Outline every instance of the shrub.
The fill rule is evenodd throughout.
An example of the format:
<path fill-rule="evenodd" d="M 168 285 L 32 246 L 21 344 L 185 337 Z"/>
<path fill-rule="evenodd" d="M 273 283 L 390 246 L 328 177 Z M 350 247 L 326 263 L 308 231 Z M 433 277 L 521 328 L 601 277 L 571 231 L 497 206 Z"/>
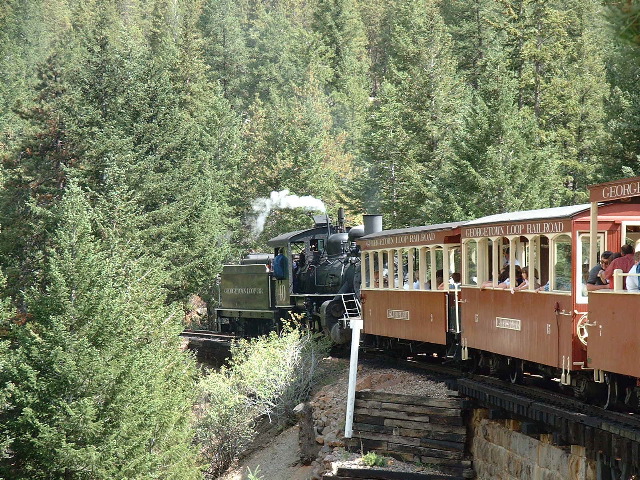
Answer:
<path fill-rule="evenodd" d="M 238 386 L 258 410 L 261 415 L 265 415 L 281 424 L 287 422 L 291 417 L 291 411 L 298 404 L 308 398 L 316 374 L 319 361 L 328 354 L 330 343 L 325 337 L 312 335 L 294 328 L 287 328 L 280 334 L 273 332 L 270 335 L 247 341 L 243 340 L 232 346 L 232 358 L 230 366 Z"/>
<path fill-rule="evenodd" d="M 386 462 L 385 458 L 381 456 L 376 453 L 371 451 L 366 454 L 362 457 L 362 461 L 364 465 L 371 467 L 377 466 L 378 467 L 382 467 L 386 466 Z"/>
<path fill-rule="evenodd" d="M 255 410 L 251 406 L 246 397 L 240 393 L 229 372 L 224 369 L 217 373 L 211 373 L 203 379 L 200 386 L 201 394 L 200 401 L 197 409 L 198 419 L 196 426 L 195 441 L 199 445 L 212 474 L 216 475 L 224 471 L 251 442 L 255 434 L 254 425 Z"/>
<path fill-rule="evenodd" d="M 241 452 L 247 448 L 255 435 L 255 422 L 263 415 L 284 425 L 292 416 L 292 410 L 299 403 L 307 399 L 316 374 L 318 362 L 327 354 L 330 345 L 328 341 L 294 328 L 288 328 L 280 334 L 276 333 L 250 340 L 242 340 L 232 345 L 230 365 L 202 379 L 200 400 L 197 410 L 199 420 L 196 427 L 196 441 L 210 466 L 210 473 L 216 475 L 228 468 Z"/>

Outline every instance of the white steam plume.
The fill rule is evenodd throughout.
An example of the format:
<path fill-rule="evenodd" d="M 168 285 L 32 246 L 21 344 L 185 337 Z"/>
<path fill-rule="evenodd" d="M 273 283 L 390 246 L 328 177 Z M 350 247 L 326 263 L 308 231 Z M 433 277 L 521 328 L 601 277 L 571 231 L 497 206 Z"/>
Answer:
<path fill-rule="evenodd" d="M 273 209 L 287 209 L 302 208 L 306 210 L 326 212 L 326 207 L 322 201 L 311 196 L 299 196 L 290 194 L 288 188 L 278 192 L 272 191 L 269 198 L 259 198 L 253 201 L 252 208 L 255 215 L 251 227 L 254 235 L 258 235 L 263 231 L 266 220 Z"/>

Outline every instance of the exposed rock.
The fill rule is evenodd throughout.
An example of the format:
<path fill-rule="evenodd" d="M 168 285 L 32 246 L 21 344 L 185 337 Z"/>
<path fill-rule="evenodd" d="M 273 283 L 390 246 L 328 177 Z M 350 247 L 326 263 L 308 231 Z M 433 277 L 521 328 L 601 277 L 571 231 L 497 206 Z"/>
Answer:
<path fill-rule="evenodd" d="M 299 431 L 299 452 L 300 460 L 303 465 L 309 465 L 317 456 L 319 449 L 316 443 L 315 429 L 313 423 L 312 408 L 309 403 L 302 403 L 294 408 L 294 413 L 298 421 Z"/>

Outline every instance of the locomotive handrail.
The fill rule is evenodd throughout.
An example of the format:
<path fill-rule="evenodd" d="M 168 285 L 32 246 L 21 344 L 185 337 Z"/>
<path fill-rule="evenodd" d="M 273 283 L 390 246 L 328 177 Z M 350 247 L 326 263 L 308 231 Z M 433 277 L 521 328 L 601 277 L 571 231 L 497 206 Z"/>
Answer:
<path fill-rule="evenodd" d="M 339 294 L 341 298 L 343 306 L 344 311 L 342 319 L 345 322 L 347 322 L 354 319 L 358 319 L 362 317 L 361 310 L 361 304 L 357 297 L 354 293 L 349 293 L 347 294 Z"/>

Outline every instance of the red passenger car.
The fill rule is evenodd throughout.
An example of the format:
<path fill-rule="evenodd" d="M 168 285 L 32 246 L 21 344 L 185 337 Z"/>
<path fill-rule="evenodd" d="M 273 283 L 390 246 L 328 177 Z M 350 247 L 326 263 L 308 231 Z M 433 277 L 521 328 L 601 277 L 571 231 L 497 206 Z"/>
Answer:
<path fill-rule="evenodd" d="M 459 289 L 460 263 L 460 223 L 445 224 L 385 231 L 368 235 L 360 239 L 362 274 L 361 286 L 362 306 L 365 333 L 395 339 L 416 341 L 443 347 L 447 345 L 447 333 L 459 331 L 459 318 L 456 318 L 454 305 Z"/>
<path fill-rule="evenodd" d="M 623 239 L 621 218 L 640 220 L 640 210 L 624 203 L 608 203 L 600 206 L 594 226 L 595 242 L 591 242 L 591 212 L 588 204 L 495 215 L 468 222 L 462 229 L 463 280 L 462 291 L 463 300 L 461 340 L 463 355 L 495 372 L 507 373 L 516 382 L 524 370 L 535 371 L 549 377 L 559 377 L 562 384 L 573 386 L 577 394 L 586 394 L 593 376 L 591 356 L 587 351 L 589 300 L 586 286 L 587 276 L 595 258 L 606 249 L 618 251 Z M 526 266 L 529 272 L 528 286 L 515 288 L 519 282 L 518 271 Z M 506 264 L 503 275 L 515 280 L 499 285 L 498 277 Z"/>
<path fill-rule="evenodd" d="M 593 368 L 595 380 L 606 385 L 606 405 L 616 401 L 622 401 L 636 408 L 639 406 L 638 384 L 640 377 L 640 293 L 624 291 L 623 286 L 627 272 L 618 271 L 614 278 L 614 289 L 589 292 L 588 336 L 587 340 L 588 365 Z M 590 199 L 592 203 L 592 216 L 598 218 L 599 235 L 604 224 L 609 250 L 617 251 L 623 243 L 633 245 L 635 251 L 640 250 L 640 176 L 590 187 Z"/>

